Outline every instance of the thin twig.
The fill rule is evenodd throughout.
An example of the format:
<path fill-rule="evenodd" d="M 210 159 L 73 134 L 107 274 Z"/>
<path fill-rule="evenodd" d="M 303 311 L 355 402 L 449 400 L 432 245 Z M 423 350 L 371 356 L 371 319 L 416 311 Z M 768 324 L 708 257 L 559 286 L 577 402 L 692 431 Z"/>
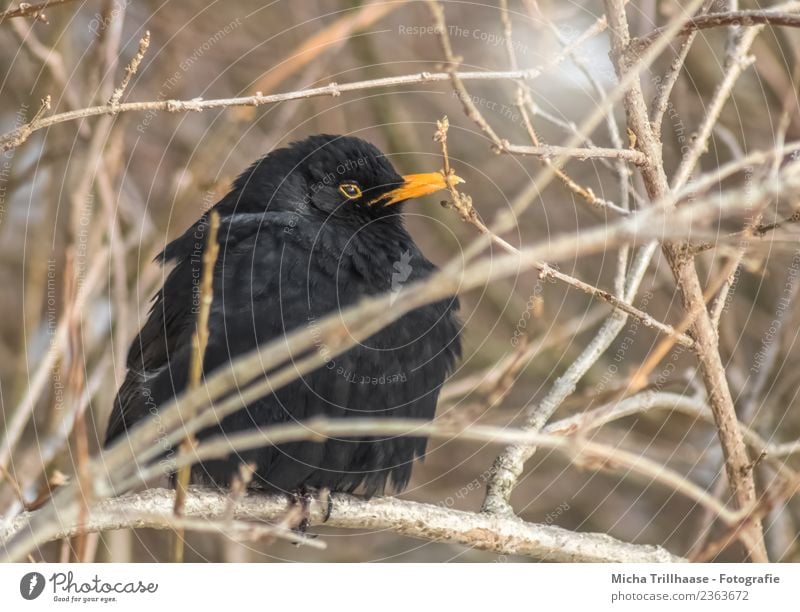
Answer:
<path fill-rule="evenodd" d="M 239 107 L 257 107 L 292 100 L 326 96 L 337 97 L 345 93 L 388 87 L 441 82 L 451 80 L 451 74 L 447 72 L 423 72 L 395 77 L 387 77 L 342 84 L 332 83 L 324 86 L 270 95 L 257 94 L 249 96 L 208 100 L 199 99 L 185 100 L 172 99 L 142 102 L 126 102 L 114 106 L 107 104 L 84 108 L 35 119 L 12 131 L 0 136 L 0 148 L 8 150 L 23 144 L 34 132 L 54 125 L 80 119 L 104 115 L 114 115 L 127 112 L 160 111 L 173 113 L 194 112 L 220 108 Z M 457 77 L 463 80 L 476 80 L 535 79 L 543 73 L 538 69 L 514 71 L 459 72 Z"/>
<path fill-rule="evenodd" d="M 0 23 L 6 20 L 21 17 L 32 17 L 35 19 L 44 19 L 43 11 L 52 7 L 75 1 L 73 0 L 46 0 L 37 4 L 20 3 L 19 7 L 14 9 L 10 8 L 0 14 Z"/>
<path fill-rule="evenodd" d="M 664 115 L 669 107 L 671 93 L 676 83 L 697 35 L 696 30 L 686 35 L 676 56 L 671 63 L 665 75 L 656 82 L 656 94 L 651 104 L 651 121 L 654 131 L 660 134 Z M 713 4 L 715 0 L 706 0 L 700 11 L 705 13 Z"/>
<path fill-rule="evenodd" d="M 679 37 L 688 35 L 699 30 L 727 26 L 750 27 L 760 25 L 782 26 L 795 28 L 800 27 L 800 15 L 782 12 L 773 8 L 766 10 L 749 10 L 707 14 L 695 17 L 684 25 L 678 33 Z M 645 36 L 632 40 L 628 53 L 640 53 L 648 47 L 663 34 L 666 28 L 657 28 Z"/>
<path fill-rule="evenodd" d="M 590 295 L 607 302 L 616 308 L 642 321 L 645 326 L 674 337 L 679 344 L 689 347 L 693 346 L 693 340 L 684 334 L 676 332 L 672 327 L 655 319 L 650 315 L 642 311 L 631 304 L 609 292 L 599 288 L 559 271 L 543 262 L 536 262 L 531 265 L 540 271 L 540 279 L 554 278 Z M 490 236 L 493 242 L 508 252 L 516 254 L 521 254 L 518 249 L 492 232 L 480 219 L 473 207 L 471 197 L 459 192 L 453 181 L 448 181 L 448 187 L 452 200 L 448 205 L 457 211 L 463 220 L 473 225 L 483 234 Z M 435 142 L 441 143 L 445 177 L 454 174 L 451 168 L 447 148 L 447 135 L 449 124 L 446 116 L 441 121 L 437 121 L 437 128 L 434 138 Z"/>
<path fill-rule="evenodd" d="M 622 215 L 628 214 L 630 191 L 630 172 L 623 159 L 617 159 L 613 166 L 618 177 L 621 201 L 620 206 L 595 195 L 592 189 L 579 184 L 562 170 L 557 170 L 556 175 L 566 187 L 587 201 L 590 205 L 600 208 L 604 208 Z M 528 110 L 535 107 L 530 89 L 524 81 L 518 81 L 515 103 L 532 144 L 538 146 L 539 138 L 533 126 Z M 506 52 L 512 69 L 519 68 L 513 43 L 511 17 L 509 13 L 507 0 L 502 0 L 501 5 L 501 19 L 504 25 Z M 528 0 L 524 3 L 532 17 L 543 21 L 561 45 L 565 48 L 571 47 L 561 32 L 539 8 L 535 0 Z M 602 85 L 576 52 L 572 50 L 570 58 L 591 85 L 601 100 L 605 99 L 606 93 Z M 620 151 L 624 148 L 620 136 L 613 110 L 609 109 L 606 115 L 606 123 L 613 146 Z M 622 286 L 628 255 L 628 247 L 623 245 L 618 254 L 618 259 L 621 263 L 619 273 L 615 279 L 615 292 L 622 293 Z M 549 166 L 553 163 L 547 158 L 543 158 L 543 162 Z"/>
<path fill-rule="evenodd" d="M 12 457 L 14 449 L 19 441 L 39 399 L 46 388 L 53 368 L 61 358 L 66 348 L 68 336 L 68 319 L 63 314 L 57 325 L 49 350 L 45 354 L 29 383 L 28 388 L 24 396 L 12 413 L 11 418 L 6 420 L 7 424 L 0 447 L 0 476 L 2 475 Z M 101 288 L 101 281 L 105 280 L 102 273 L 107 265 L 108 248 L 98 253 L 75 296 L 76 303 L 83 304 L 97 291 Z"/>
<path fill-rule="evenodd" d="M 142 61 L 150 43 L 150 32 L 146 31 L 140 40 L 137 52 L 131 60 L 126 66 L 123 78 L 117 88 L 115 88 L 108 102 L 108 106 L 113 108 L 117 107 L 132 78 L 137 72 L 138 68 Z"/>
<path fill-rule="evenodd" d="M 213 285 L 214 269 L 219 253 L 218 233 L 220 222 L 219 212 L 212 210 L 209 216 L 207 240 L 203 254 L 201 282 L 199 290 L 199 306 L 195 330 L 192 337 L 192 351 L 187 385 L 189 389 L 198 388 L 201 382 L 204 359 L 209 337 L 208 325 L 213 296 Z M 176 517 L 182 516 L 186 492 L 188 488 L 191 474 L 191 465 L 186 465 L 178 471 L 175 482 L 176 488 L 174 511 Z M 184 553 L 184 534 L 182 528 L 177 527 L 174 534 L 173 549 L 173 561 L 179 563 L 183 561 Z M 181 452 L 191 452 L 197 442 L 191 433 L 180 445 Z"/>
<path fill-rule="evenodd" d="M 497 148 L 501 152 L 519 155 L 534 155 L 545 159 L 565 155 L 580 161 L 591 159 L 602 158 L 622 160 L 639 166 L 645 163 L 645 157 L 641 152 L 631 149 L 625 149 L 594 147 L 589 148 L 567 147 L 540 144 L 535 146 L 517 145 L 511 144 L 504 140 L 500 140 Z M 614 212 L 621 214 L 627 214 L 626 210 L 615 207 Z"/>

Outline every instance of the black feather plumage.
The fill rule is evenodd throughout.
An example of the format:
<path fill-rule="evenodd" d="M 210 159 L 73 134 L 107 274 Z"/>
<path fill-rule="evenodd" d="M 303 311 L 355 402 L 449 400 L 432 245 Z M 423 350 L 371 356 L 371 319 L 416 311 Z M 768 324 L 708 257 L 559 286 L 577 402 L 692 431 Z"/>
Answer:
<path fill-rule="evenodd" d="M 210 372 L 235 357 L 298 328 L 307 327 L 330 312 L 348 307 L 367 295 L 384 293 L 428 276 L 436 269 L 422 254 L 402 224 L 402 205 L 368 204 L 402 185 L 404 180 L 374 145 L 352 137 L 316 136 L 264 156 L 238 178 L 231 192 L 215 205 L 221 219 L 204 372 Z M 458 299 L 453 298 L 414 310 L 322 367 L 247 406 L 199 434 L 201 438 L 319 416 L 433 418 L 440 388 L 460 354 Z M 152 404 L 161 404 L 182 391 L 187 382 L 207 224 L 206 215 L 166 248 L 159 258 L 174 266 L 154 300 L 150 316 L 129 350 L 127 375 L 116 399 L 106 435 L 108 444 L 149 413 Z M 365 437 L 317 442 L 305 441 L 235 453 L 223 460 L 209 461 L 193 467 L 193 480 L 225 486 L 243 461 L 256 464 L 253 487 L 290 492 L 309 487 L 351 492 L 361 486 L 367 495 L 383 492 L 388 482 L 398 492 L 408 484 L 412 462 L 426 451 L 425 437 Z M 360 197 L 348 200 L 339 188 L 344 183 L 358 185 Z"/>

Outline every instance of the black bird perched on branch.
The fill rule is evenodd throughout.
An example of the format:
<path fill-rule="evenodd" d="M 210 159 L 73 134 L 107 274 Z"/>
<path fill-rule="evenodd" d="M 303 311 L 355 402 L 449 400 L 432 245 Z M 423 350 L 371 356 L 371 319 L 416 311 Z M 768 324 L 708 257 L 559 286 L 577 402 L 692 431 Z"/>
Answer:
<path fill-rule="evenodd" d="M 451 180 L 440 173 L 400 176 L 375 146 L 354 137 L 319 135 L 274 151 L 255 163 L 235 181 L 232 191 L 213 207 L 220 214 L 219 251 L 213 274 L 213 293 L 203 370 L 206 374 L 236 357 L 291 331 L 311 325 L 325 315 L 353 304 L 365 296 L 399 290 L 405 284 L 426 278 L 435 270 L 403 227 L 402 202 L 446 188 Z M 460 354 L 458 299 L 453 298 L 417 308 L 316 370 L 229 415 L 218 424 L 199 433 L 197 439 L 316 417 L 391 417 L 433 419 L 440 388 Z M 208 215 L 204 216 L 165 249 L 159 259 L 175 264 L 155 298 L 149 317 L 128 353 L 127 375 L 115 401 L 106 436 L 107 445 L 152 410 L 186 389 L 195 327 L 202 253 L 205 249 Z M 317 489 L 352 492 L 362 486 L 366 496 L 384 492 L 387 483 L 398 492 L 407 486 L 413 461 L 424 454 L 427 440 L 422 437 L 366 437 L 305 441 L 232 453 L 226 459 L 207 461 L 192 467 L 192 480 L 226 487 L 242 463 L 253 463 L 256 468 L 250 487 L 294 493 Z"/>

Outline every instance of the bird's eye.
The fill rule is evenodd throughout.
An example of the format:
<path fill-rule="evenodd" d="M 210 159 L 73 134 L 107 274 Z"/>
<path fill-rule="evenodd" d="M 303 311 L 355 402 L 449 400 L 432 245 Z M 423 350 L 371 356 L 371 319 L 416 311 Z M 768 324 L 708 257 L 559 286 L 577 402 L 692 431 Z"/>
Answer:
<path fill-rule="evenodd" d="M 339 192 L 348 199 L 353 200 L 361 197 L 362 192 L 358 184 L 353 182 L 347 182 L 339 185 Z"/>

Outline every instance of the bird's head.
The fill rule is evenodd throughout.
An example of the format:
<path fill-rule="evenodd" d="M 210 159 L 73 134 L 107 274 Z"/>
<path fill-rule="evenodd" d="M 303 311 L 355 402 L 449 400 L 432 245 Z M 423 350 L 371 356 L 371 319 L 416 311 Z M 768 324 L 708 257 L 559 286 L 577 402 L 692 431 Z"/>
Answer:
<path fill-rule="evenodd" d="M 455 176 L 445 177 L 442 172 L 400 175 L 381 151 L 368 142 L 351 136 L 317 135 L 272 152 L 257 163 L 239 179 L 239 188 L 246 190 L 256 185 L 272 192 L 274 201 L 289 202 L 293 208 L 314 210 L 338 217 L 365 220 L 398 213 L 398 206 L 407 200 L 435 193 L 463 180 Z"/>

